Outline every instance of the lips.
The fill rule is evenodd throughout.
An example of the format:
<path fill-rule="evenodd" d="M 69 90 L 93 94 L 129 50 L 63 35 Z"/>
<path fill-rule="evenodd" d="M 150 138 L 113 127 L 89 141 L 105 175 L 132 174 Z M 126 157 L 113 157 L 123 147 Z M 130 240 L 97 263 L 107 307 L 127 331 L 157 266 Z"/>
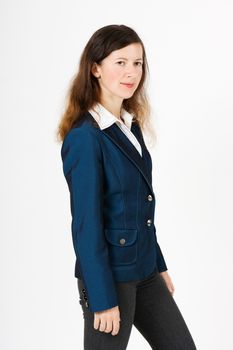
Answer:
<path fill-rule="evenodd" d="M 132 83 L 120 83 L 123 85 L 130 88 L 134 86 L 134 84 Z"/>

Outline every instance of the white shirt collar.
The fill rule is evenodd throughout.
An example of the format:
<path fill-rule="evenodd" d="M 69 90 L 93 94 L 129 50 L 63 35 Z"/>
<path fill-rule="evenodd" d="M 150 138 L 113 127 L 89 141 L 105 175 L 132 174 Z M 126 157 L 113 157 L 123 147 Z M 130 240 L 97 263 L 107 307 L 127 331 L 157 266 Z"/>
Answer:
<path fill-rule="evenodd" d="M 132 120 L 134 116 L 122 108 L 121 111 L 121 116 L 124 121 L 120 120 L 109 111 L 101 104 L 97 103 L 93 108 L 88 110 L 92 115 L 95 119 L 99 125 L 101 130 L 106 128 L 110 126 L 114 123 L 116 122 L 125 125 L 129 128 L 129 131 L 131 128 Z"/>

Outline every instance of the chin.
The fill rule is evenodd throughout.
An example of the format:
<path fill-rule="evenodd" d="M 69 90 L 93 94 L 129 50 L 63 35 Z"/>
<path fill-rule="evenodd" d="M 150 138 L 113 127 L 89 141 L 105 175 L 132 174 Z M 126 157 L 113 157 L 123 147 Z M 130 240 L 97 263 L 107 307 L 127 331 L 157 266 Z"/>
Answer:
<path fill-rule="evenodd" d="M 126 99 L 132 97 L 134 93 L 134 90 L 133 92 L 131 91 L 132 92 L 128 91 L 130 92 L 123 94 L 125 95 L 121 95 L 119 94 L 120 97 Z"/>

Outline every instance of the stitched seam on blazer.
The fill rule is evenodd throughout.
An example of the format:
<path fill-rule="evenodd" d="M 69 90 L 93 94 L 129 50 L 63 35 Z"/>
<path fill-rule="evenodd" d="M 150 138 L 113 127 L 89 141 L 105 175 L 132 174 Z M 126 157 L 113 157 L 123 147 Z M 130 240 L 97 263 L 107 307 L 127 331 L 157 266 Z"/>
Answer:
<path fill-rule="evenodd" d="M 139 233 L 138 221 L 139 223 L 138 219 L 139 211 L 139 197 L 141 182 L 141 176 L 142 176 L 140 172 L 138 172 L 139 174 L 138 186 L 136 187 L 138 187 L 137 190 L 137 210 L 136 208 L 137 212 L 136 220 L 137 228 L 137 229 Z"/>
<path fill-rule="evenodd" d="M 112 167 L 115 174 L 118 179 L 119 183 L 121 187 L 121 191 L 120 191 L 122 195 L 123 203 L 124 222 L 124 228 L 126 228 L 126 217 L 125 219 L 126 207 L 125 198 L 124 194 L 123 187 L 120 177 L 117 172 L 115 166 L 115 165 L 110 156 L 109 157 L 109 153 L 107 149 L 106 148 L 106 153 L 107 153 L 109 158 L 108 161 L 109 162 L 112 164 Z M 103 163 L 104 165 L 104 160 Z M 102 140 L 101 141 L 102 143 Z"/>

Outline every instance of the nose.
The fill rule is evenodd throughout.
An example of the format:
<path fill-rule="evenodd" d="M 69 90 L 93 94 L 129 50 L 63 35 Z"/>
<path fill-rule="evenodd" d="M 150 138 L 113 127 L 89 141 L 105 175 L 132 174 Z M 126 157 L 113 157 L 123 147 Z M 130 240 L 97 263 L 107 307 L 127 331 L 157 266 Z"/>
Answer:
<path fill-rule="evenodd" d="M 138 69 L 137 65 L 136 65 L 133 63 L 129 63 L 126 67 L 126 75 L 129 76 L 127 77 L 134 76 L 138 75 L 139 71 L 138 73 Z"/>

